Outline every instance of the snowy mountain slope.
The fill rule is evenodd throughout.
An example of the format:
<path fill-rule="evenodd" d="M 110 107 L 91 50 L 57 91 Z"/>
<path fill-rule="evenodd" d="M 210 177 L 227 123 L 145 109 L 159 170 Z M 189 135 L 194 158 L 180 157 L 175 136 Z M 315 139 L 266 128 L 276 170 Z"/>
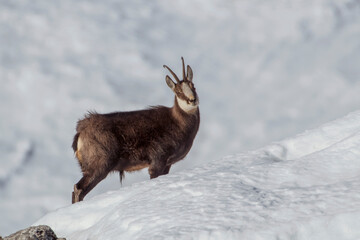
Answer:
<path fill-rule="evenodd" d="M 355 0 L 253 1 L 214 0 L 185 0 L 172 3 L 162 0 L 148 1 L 142 0 L 132 1 L 116 0 L 90 1 L 86 0 L 38 1 L 13 0 L 0 2 L 0 216 L 0 234 L 5 235 L 27 226 L 47 212 L 69 204 L 71 190 L 81 175 L 70 147 L 76 121 L 88 110 L 103 112 L 138 109 L 151 105 L 172 105 L 173 97 L 164 80 L 166 72 L 161 65 L 167 64 L 180 73 L 180 56 L 184 56 L 187 63 L 193 67 L 194 77 L 201 104 L 201 127 L 193 148 L 187 158 L 170 169 L 172 174 L 235 153 L 260 147 L 268 143 L 301 132 L 360 108 L 359 96 L 360 28 L 360 2 Z M 118 175 L 111 175 L 91 192 L 91 196 L 120 188 Z M 149 180 L 145 171 L 127 176 L 124 186 Z"/>
<path fill-rule="evenodd" d="M 324 125 L 318 128 L 255 151 L 227 157 L 201 166 L 136 184 L 119 190 L 102 194 L 74 205 L 59 209 L 46 215 L 34 224 L 48 224 L 61 236 L 65 236 L 69 239 L 268 239 L 360 239 L 360 233 L 360 159 L 360 110 L 343 118 Z"/>

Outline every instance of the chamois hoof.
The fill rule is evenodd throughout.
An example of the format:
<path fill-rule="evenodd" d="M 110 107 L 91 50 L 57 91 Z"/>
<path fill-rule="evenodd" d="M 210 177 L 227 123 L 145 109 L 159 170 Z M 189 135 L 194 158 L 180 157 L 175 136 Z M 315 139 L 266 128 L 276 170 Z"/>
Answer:
<path fill-rule="evenodd" d="M 78 189 L 76 183 L 74 186 L 74 192 L 72 192 L 72 202 L 73 204 L 82 200 L 80 200 L 80 195 L 82 191 L 82 189 Z"/>

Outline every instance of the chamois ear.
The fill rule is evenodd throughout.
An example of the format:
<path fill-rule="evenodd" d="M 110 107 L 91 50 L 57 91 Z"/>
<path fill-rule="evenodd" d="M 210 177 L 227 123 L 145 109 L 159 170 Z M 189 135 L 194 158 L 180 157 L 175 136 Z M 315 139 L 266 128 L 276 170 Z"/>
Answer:
<path fill-rule="evenodd" d="M 171 88 L 174 92 L 175 86 L 176 85 L 168 75 L 166 75 L 166 82 L 170 89 Z"/>
<path fill-rule="evenodd" d="M 193 72 L 190 66 L 188 64 L 187 67 L 187 80 L 192 81 L 193 77 Z"/>

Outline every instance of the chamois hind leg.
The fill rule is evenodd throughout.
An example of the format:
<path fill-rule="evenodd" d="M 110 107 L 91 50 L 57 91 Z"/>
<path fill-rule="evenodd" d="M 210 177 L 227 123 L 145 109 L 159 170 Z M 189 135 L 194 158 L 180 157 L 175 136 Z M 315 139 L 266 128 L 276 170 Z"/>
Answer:
<path fill-rule="evenodd" d="M 76 203 L 77 202 L 82 201 L 83 197 L 83 186 L 87 184 L 87 182 L 89 182 L 90 177 L 85 175 L 84 175 L 77 184 L 74 185 L 74 191 L 72 193 L 72 204 Z"/>
<path fill-rule="evenodd" d="M 103 173 L 95 176 L 85 175 L 84 175 L 77 184 L 74 185 L 74 190 L 72 198 L 72 203 L 75 203 L 83 200 L 86 195 L 101 181 L 107 176 L 107 173 Z"/>
<path fill-rule="evenodd" d="M 78 183 L 74 185 L 74 191 L 72 194 L 72 203 L 75 203 L 83 200 L 86 195 L 101 181 L 105 178 L 112 169 L 112 168 L 108 167 L 110 168 L 103 170 L 96 169 L 98 170 L 93 171 L 90 173 L 85 173 Z"/>

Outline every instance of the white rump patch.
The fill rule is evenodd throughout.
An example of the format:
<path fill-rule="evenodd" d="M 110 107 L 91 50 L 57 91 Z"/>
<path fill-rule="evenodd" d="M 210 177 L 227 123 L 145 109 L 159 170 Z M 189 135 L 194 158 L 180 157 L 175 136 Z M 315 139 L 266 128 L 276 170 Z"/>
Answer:
<path fill-rule="evenodd" d="M 81 137 L 78 138 L 77 147 L 77 151 L 78 151 L 82 148 L 83 144 L 82 139 L 81 141 Z"/>

